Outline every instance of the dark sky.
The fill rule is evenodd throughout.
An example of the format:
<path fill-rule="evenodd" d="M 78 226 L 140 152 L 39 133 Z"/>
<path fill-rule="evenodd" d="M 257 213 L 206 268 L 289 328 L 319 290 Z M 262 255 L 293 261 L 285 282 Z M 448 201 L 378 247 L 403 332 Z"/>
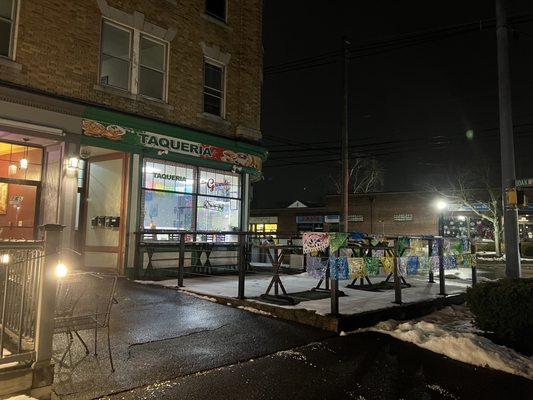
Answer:
<path fill-rule="evenodd" d="M 385 168 L 385 191 L 421 189 L 429 182 L 439 182 L 450 168 L 462 165 L 475 158 L 484 157 L 499 170 L 497 63 L 495 28 L 486 21 L 494 18 L 494 2 L 490 0 L 454 0 L 410 1 L 384 0 L 362 1 L 265 0 L 263 20 L 264 68 L 262 119 L 263 144 L 271 151 L 270 160 L 264 166 L 264 181 L 255 184 L 253 206 L 257 208 L 284 207 L 296 199 L 320 203 L 326 193 L 332 192 L 327 175 L 338 172 L 339 164 L 334 161 L 320 163 L 316 161 L 336 159 L 340 128 L 342 98 L 341 85 L 341 58 L 336 54 L 341 48 L 341 37 L 346 34 L 354 48 L 349 73 L 349 132 L 350 144 L 366 155 L 375 155 Z M 508 15 L 532 20 L 514 24 L 510 45 L 517 170 L 517 177 L 533 177 L 533 38 L 533 0 L 510 0 L 508 4 Z M 475 30 L 428 38 L 426 31 L 476 22 Z M 312 68 L 305 62 L 284 73 L 281 64 L 330 52 L 334 54 L 314 62 L 327 64 Z M 400 47 L 397 40 L 411 33 L 417 33 L 416 40 L 426 42 Z M 362 45 L 376 42 L 381 43 L 371 51 L 356 50 Z M 474 139 L 470 141 L 465 137 L 468 130 L 474 130 Z"/>

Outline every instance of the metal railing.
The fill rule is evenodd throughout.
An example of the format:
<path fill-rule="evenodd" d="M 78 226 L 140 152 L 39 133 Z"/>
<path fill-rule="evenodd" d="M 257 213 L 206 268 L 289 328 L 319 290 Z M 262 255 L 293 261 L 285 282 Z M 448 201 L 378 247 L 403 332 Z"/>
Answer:
<path fill-rule="evenodd" d="M 30 359 L 35 347 L 38 300 L 40 281 L 44 264 L 44 241 L 27 241 L 21 242 L 5 241 L 0 243 L 0 365 L 24 359 Z"/>

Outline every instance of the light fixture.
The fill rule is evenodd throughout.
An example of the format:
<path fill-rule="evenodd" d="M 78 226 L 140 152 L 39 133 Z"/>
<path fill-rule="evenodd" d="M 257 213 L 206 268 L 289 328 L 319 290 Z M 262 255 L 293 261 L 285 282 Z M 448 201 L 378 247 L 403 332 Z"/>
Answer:
<path fill-rule="evenodd" d="M 10 148 L 10 157 L 8 171 L 8 175 L 13 175 L 17 173 L 17 166 L 16 164 L 12 162 L 12 151 L 13 145 L 11 145 Z"/>
<path fill-rule="evenodd" d="M 74 169 L 78 168 L 79 160 L 77 157 L 70 157 L 68 160 L 68 168 L 70 169 Z"/>
<path fill-rule="evenodd" d="M 28 151 L 28 147 L 26 146 L 25 145 L 24 156 L 23 158 L 19 160 L 19 166 L 21 170 L 26 170 L 28 167 L 28 157 L 27 159 Z M 23 138 L 24 142 L 26 143 L 30 140 L 27 138 Z"/>
<path fill-rule="evenodd" d="M 0 264 L 5 265 L 7 265 L 10 261 L 11 256 L 7 253 L 5 253 L 0 255 Z"/>
<path fill-rule="evenodd" d="M 67 275 L 68 271 L 68 268 L 62 262 L 58 262 L 58 263 L 55 268 L 55 274 L 57 278 L 63 278 Z"/>
<path fill-rule="evenodd" d="M 445 210 L 447 208 L 447 204 L 446 201 L 442 200 L 438 200 L 435 205 L 438 210 L 441 211 Z"/>
<path fill-rule="evenodd" d="M 466 221 L 466 216 L 462 215 L 460 215 L 457 217 L 459 221 Z"/>

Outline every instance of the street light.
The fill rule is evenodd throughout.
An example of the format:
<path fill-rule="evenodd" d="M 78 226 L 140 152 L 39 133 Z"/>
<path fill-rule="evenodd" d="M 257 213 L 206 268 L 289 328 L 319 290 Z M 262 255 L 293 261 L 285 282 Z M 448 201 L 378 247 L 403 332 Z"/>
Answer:
<path fill-rule="evenodd" d="M 438 200 L 435 205 L 438 211 L 439 210 L 441 212 L 445 210 L 446 209 L 448 205 L 446 201 L 444 200 Z"/>

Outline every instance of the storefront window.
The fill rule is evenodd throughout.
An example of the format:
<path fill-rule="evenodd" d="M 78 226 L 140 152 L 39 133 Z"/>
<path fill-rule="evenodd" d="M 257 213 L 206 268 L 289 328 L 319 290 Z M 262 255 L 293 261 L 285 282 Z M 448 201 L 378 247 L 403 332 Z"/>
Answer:
<path fill-rule="evenodd" d="M 143 181 L 141 198 L 143 216 L 142 223 L 143 229 L 166 229 L 226 232 L 239 230 L 240 226 L 241 191 L 239 175 L 219 170 L 198 168 L 191 166 L 174 162 L 151 159 L 145 159 L 143 163 Z"/>
<path fill-rule="evenodd" d="M 194 193 L 196 172 L 194 167 L 184 165 L 167 161 L 145 159 L 143 166 L 143 180 L 142 195 L 143 225 L 144 229 L 163 229 L 192 230 L 193 228 Z"/>
<path fill-rule="evenodd" d="M 34 239 L 37 216 L 37 208 L 41 176 L 43 153 L 41 148 L 9 143 L 0 142 L 0 239 Z"/>

